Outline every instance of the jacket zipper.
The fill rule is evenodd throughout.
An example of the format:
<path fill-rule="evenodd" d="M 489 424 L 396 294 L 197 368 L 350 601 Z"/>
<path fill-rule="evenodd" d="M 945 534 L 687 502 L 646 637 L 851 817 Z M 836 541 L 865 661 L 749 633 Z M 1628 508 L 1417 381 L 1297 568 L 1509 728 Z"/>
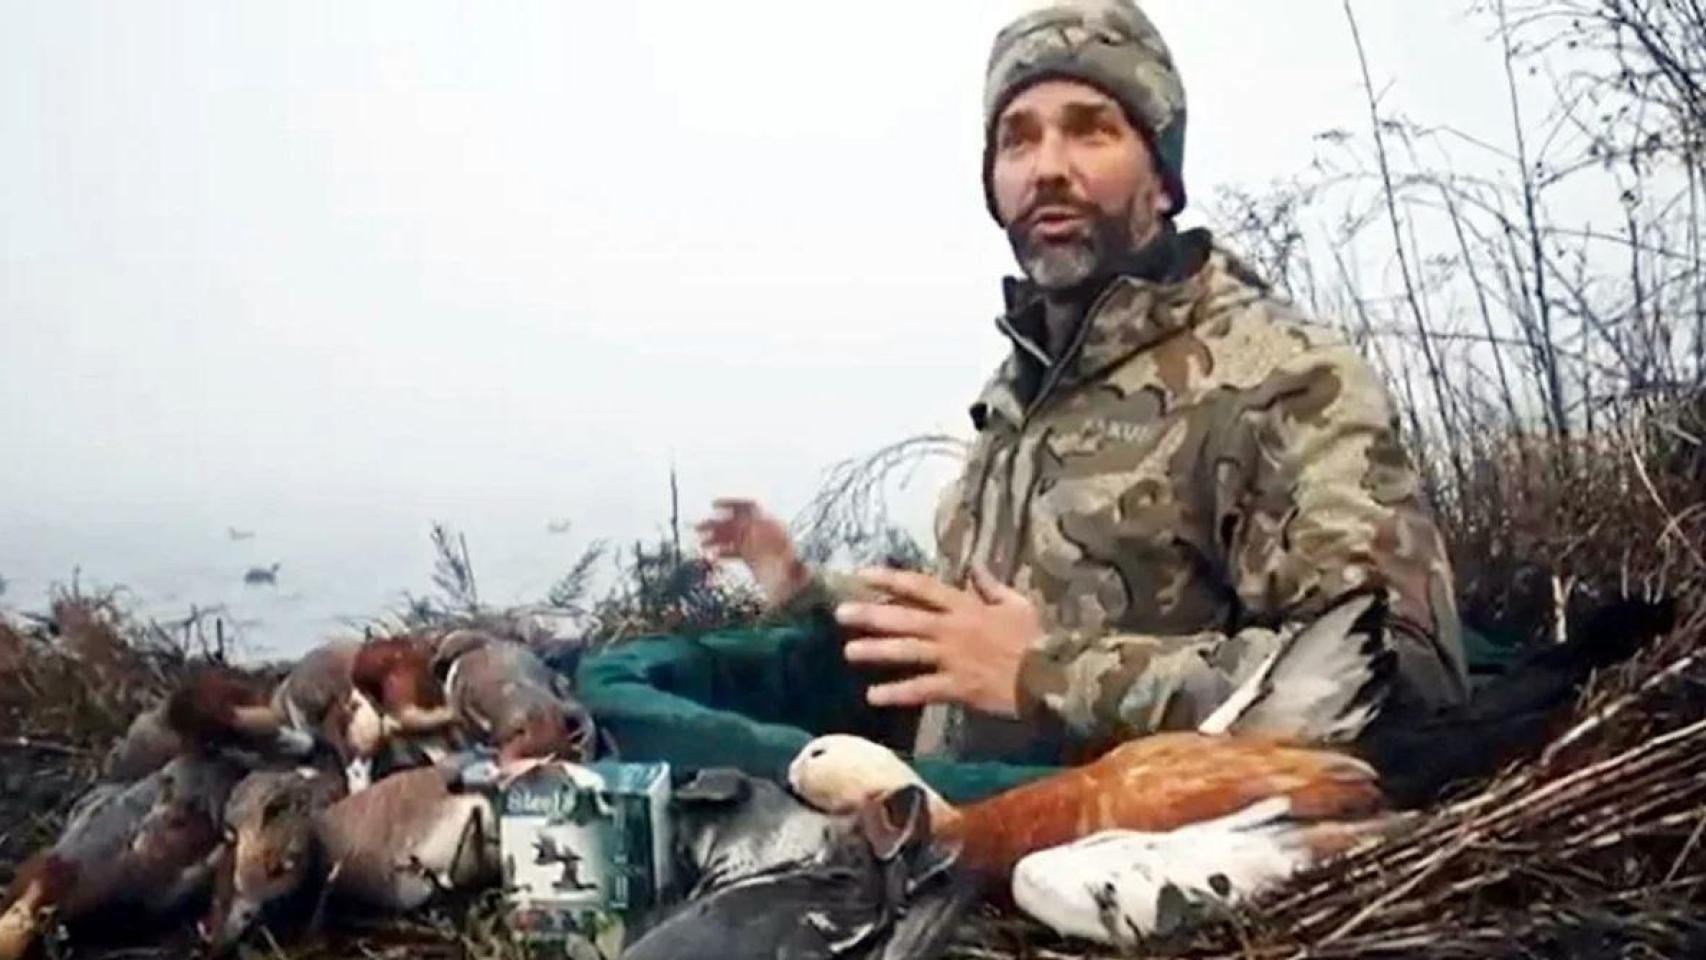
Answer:
<path fill-rule="evenodd" d="M 1028 506 L 1041 480 L 1043 464 L 1036 462 L 1050 431 L 1043 430 L 1032 453 L 1033 475 L 1022 496 L 1015 500 L 1012 484 L 1017 456 L 1024 448 L 1024 438 L 1034 418 L 1060 381 L 1069 362 L 1079 354 L 1088 335 L 1092 322 L 1113 292 L 1116 284 L 1111 284 L 1097 296 L 1086 312 L 1073 339 L 1059 361 L 1052 362 L 1037 394 L 1022 412 L 1012 456 L 1008 459 L 1005 489 L 1008 510 L 1018 510 L 1014 527 L 1014 541 L 1005 571 L 991 571 L 1000 581 L 1010 585 L 1018 566 L 1020 552 L 1028 536 L 1030 521 Z M 1003 316 L 1001 325 L 1016 342 L 1021 341 L 1035 352 L 1041 352 L 1013 329 Z"/>

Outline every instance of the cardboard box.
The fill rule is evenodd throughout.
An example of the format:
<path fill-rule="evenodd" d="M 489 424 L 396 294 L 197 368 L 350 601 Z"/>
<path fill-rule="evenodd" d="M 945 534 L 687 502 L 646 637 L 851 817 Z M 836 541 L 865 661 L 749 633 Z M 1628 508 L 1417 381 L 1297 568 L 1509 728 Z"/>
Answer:
<path fill-rule="evenodd" d="M 667 764 L 596 763 L 585 766 L 553 762 L 536 768 L 505 785 L 499 792 L 499 840 L 512 928 L 528 939 L 553 940 L 581 938 L 603 946 L 620 939 L 622 928 L 670 896 L 674 885 L 673 844 L 668 813 L 670 778 Z"/>

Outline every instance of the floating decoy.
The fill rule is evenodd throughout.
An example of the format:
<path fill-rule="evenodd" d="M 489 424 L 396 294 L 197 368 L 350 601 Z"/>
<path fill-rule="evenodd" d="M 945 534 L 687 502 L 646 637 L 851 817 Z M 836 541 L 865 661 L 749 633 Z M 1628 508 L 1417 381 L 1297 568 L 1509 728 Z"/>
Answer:
<path fill-rule="evenodd" d="M 276 562 L 267 567 L 250 567 L 244 575 L 244 583 L 248 585 L 276 585 L 276 575 L 282 564 Z"/>

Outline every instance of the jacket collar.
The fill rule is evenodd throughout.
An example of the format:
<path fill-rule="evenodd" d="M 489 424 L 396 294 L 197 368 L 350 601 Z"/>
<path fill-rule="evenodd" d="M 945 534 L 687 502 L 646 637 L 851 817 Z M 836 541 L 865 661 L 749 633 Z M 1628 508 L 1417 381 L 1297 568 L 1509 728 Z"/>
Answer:
<path fill-rule="evenodd" d="M 1195 307 L 1202 302 L 1214 243 L 1207 229 L 1174 233 L 1169 222 L 1158 240 L 1132 256 L 1091 298 L 1075 337 L 1060 358 L 1050 358 L 1043 345 L 1043 297 L 1034 283 L 1009 277 L 1002 284 L 1007 311 L 995 321 L 998 329 L 1013 343 L 1013 350 L 971 409 L 974 424 L 981 430 L 993 411 L 1018 424 L 1030 408 L 1051 392 L 1081 384 L 1199 319 Z"/>

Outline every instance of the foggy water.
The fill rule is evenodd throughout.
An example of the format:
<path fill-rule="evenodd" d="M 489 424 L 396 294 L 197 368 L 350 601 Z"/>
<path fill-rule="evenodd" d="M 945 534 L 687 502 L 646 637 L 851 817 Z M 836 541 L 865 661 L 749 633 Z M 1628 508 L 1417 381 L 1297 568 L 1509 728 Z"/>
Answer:
<path fill-rule="evenodd" d="M 125 606 L 142 617 L 181 622 L 192 608 L 217 608 L 238 642 L 237 659 L 293 657 L 334 634 L 359 633 L 360 624 L 401 608 L 407 596 L 433 592 L 431 526 L 438 521 L 466 538 L 482 603 L 497 607 L 538 602 L 596 539 L 627 551 L 638 540 L 653 544 L 668 531 L 668 498 L 630 485 L 626 496 L 582 500 L 548 492 L 477 490 L 454 494 L 416 490 L 317 495 L 310 501 L 252 494 L 227 500 L 158 499 L 125 504 L 66 499 L 30 507 L 0 496 L 0 575 L 8 582 L 0 606 L 23 611 L 45 610 L 52 584 L 69 584 L 75 571 L 84 587 L 122 587 Z M 893 517 L 918 536 L 926 537 L 936 492 L 951 474 L 938 464 L 892 498 Z M 683 547 L 694 550 L 693 523 L 708 513 L 711 491 L 683 488 L 681 501 Z M 247 570 L 279 563 L 275 584 L 249 585 L 243 581 Z M 592 593 L 600 596 L 613 580 L 614 562 L 607 557 L 595 571 Z M 804 492 L 767 502 L 785 516 L 785 504 L 804 501 Z"/>
<path fill-rule="evenodd" d="M 403 605 L 406 593 L 429 593 L 434 555 L 428 534 L 433 520 L 442 520 L 466 535 L 482 601 L 499 606 L 540 600 L 553 582 L 567 571 L 589 540 L 578 527 L 566 533 L 550 533 L 551 517 L 536 510 L 504 504 L 427 512 L 410 505 L 367 503 L 275 510 L 221 524 L 203 509 L 120 509 L 51 518 L 0 517 L 0 574 L 8 583 L 0 604 L 22 610 L 45 610 L 51 584 L 68 584 L 76 570 L 84 587 L 121 586 L 126 604 L 141 616 L 180 621 L 192 607 L 223 607 L 227 628 L 236 628 L 242 658 L 295 656 L 328 636 Z M 275 585 L 245 585 L 245 571 L 279 563 Z M 253 536 L 234 539 L 230 527 Z"/>

